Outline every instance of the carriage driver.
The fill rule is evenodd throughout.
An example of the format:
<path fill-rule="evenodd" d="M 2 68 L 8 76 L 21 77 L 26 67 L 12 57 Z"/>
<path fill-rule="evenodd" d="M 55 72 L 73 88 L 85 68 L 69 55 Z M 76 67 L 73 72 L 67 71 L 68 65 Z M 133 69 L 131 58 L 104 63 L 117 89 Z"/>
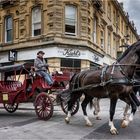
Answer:
<path fill-rule="evenodd" d="M 43 51 L 39 51 L 37 54 L 37 58 L 34 60 L 34 64 L 35 70 L 37 74 L 42 76 L 48 84 L 50 86 L 54 85 L 53 84 L 53 80 L 49 73 L 48 72 L 48 66 L 50 65 L 48 65 L 43 57 L 45 53 Z"/>

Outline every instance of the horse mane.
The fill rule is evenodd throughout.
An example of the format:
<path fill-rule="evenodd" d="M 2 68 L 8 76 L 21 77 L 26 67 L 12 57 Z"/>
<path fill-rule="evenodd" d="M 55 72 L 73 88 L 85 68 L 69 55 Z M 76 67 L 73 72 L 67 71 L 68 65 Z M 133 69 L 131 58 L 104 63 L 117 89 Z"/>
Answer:
<path fill-rule="evenodd" d="M 127 55 L 131 48 L 131 46 L 128 46 L 124 53 L 117 59 L 118 62 Z"/>

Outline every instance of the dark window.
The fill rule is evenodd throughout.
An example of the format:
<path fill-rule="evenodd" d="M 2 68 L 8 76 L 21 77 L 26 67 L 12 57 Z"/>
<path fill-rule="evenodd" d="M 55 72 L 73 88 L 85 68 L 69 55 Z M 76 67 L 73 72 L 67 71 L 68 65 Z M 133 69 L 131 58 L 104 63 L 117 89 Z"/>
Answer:
<path fill-rule="evenodd" d="M 66 67 L 67 69 L 67 70 L 75 72 L 77 72 L 81 70 L 81 60 L 77 59 L 71 59 L 63 58 L 65 59 L 61 59 L 61 65 L 62 69 L 61 67 L 62 72 Z"/>
<path fill-rule="evenodd" d="M 65 25 L 65 32 L 69 33 L 73 33 L 70 35 L 74 35 L 75 33 L 75 26 L 69 25 Z"/>
<path fill-rule="evenodd" d="M 34 30 L 34 36 L 40 35 L 41 33 L 41 29 L 38 29 Z"/>

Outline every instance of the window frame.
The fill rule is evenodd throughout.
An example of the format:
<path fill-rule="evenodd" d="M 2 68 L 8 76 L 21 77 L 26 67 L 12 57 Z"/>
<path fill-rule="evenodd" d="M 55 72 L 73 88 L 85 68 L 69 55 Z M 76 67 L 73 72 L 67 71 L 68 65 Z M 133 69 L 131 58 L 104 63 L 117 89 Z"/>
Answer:
<path fill-rule="evenodd" d="M 32 33 L 31 31 L 32 37 L 40 36 L 42 33 L 42 11 L 40 6 L 35 6 L 37 7 L 33 7 L 31 13 L 32 14 L 31 18 L 32 20 L 31 25 Z M 33 17 L 34 15 L 33 11 L 34 13 L 36 9 L 39 9 L 40 11 L 40 16 L 38 15 L 36 16 L 40 17 L 39 21 L 34 21 Z M 39 24 L 40 26 L 40 30 L 39 28 L 40 32 L 40 33 L 36 35 L 35 34 L 35 25 L 36 25 Z"/>
<path fill-rule="evenodd" d="M 109 56 L 111 53 L 111 31 L 108 30 L 108 39 L 107 46 L 108 50 L 107 48 L 108 52 Z"/>
<path fill-rule="evenodd" d="M 97 43 L 97 17 L 94 17 L 93 22 L 93 42 L 96 43 Z"/>
<path fill-rule="evenodd" d="M 65 35 L 67 35 L 76 36 L 77 34 L 77 30 L 78 26 L 77 28 L 78 24 L 77 25 L 78 21 L 78 9 L 76 5 L 68 4 L 65 5 L 64 14 L 64 31 Z M 66 18 L 67 14 L 66 16 L 66 8 L 69 7 L 70 8 L 71 7 L 75 9 L 75 18 L 71 19 Z M 70 23 L 68 24 L 69 23 L 66 24 L 67 19 L 68 20 L 74 20 L 72 21 L 76 24 L 74 24 L 75 30 L 74 34 L 73 32 L 67 32 L 66 29 L 66 25 L 69 25 L 70 27 Z M 71 24 L 71 26 L 72 26 L 72 25 Z"/>
<path fill-rule="evenodd" d="M 9 15 L 5 17 L 5 43 L 7 43 L 12 42 L 13 38 L 12 35 L 13 37 L 13 19 L 11 15 Z M 8 25 L 9 27 L 8 23 L 7 23 L 9 18 L 11 18 L 11 28 L 7 28 Z M 10 41 L 8 38 L 8 31 L 12 32 L 9 34 L 11 34 Z"/>

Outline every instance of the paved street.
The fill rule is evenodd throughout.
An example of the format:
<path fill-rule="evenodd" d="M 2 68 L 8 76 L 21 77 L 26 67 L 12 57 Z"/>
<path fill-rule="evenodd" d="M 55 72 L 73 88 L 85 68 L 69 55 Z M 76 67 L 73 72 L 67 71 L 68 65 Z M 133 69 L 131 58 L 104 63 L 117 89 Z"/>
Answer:
<path fill-rule="evenodd" d="M 109 104 L 109 100 L 104 98 L 101 102 L 101 111 L 100 115 L 102 119 L 103 120 L 95 120 L 94 116 L 92 115 L 92 111 L 88 110 L 90 118 L 93 123 L 93 127 L 87 127 L 85 126 L 85 122 L 82 115 L 81 108 L 80 110 L 76 115 L 72 117 L 71 122 L 69 125 L 65 124 L 64 119 L 65 115 L 58 106 L 55 109 L 53 117 L 49 120 L 48 121 L 44 121 L 38 120 L 34 111 L 35 110 L 17 110 L 15 113 L 11 114 L 7 113 L 5 110 L 1 109 L 0 114 L 0 139 L 4 140 L 4 139 L 8 140 L 23 139 L 29 140 L 31 139 L 38 140 L 42 139 L 49 140 L 78 140 L 99 139 L 139 139 L 140 135 L 139 131 L 140 121 L 140 113 L 138 110 L 137 112 L 134 120 L 129 126 L 129 127 L 124 129 L 120 127 L 121 117 L 122 119 L 122 114 L 125 104 L 120 101 L 118 102 L 115 117 L 115 125 L 119 131 L 119 135 L 114 136 L 110 134 L 108 124 L 108 120 L 109 114 L 108 116 Z M 28 103 L 29 104 L 23 104 L 19 107 L 27 107 L 31 108 L 33 106 L 32 105 Z"/>

